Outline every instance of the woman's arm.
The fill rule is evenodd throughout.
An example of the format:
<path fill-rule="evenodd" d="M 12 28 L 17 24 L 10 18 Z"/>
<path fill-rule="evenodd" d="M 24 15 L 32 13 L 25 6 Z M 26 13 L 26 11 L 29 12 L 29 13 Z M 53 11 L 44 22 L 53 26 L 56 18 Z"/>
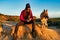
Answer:
<path fill-rule="evenodd" d="M 20 18 L 21 21 L 26 21 L 26 19 L 24 17 L 24 9 L 21 13 Z"/>

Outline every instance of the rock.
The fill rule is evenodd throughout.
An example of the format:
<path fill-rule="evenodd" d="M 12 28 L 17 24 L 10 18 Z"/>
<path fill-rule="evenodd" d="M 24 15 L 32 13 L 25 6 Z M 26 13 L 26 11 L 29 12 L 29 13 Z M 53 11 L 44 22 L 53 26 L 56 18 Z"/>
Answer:
<path fill-rule="evenodd" d="M 60 40 L 60 35 L 54 30 L 53 29 L 49 29 L 45 27 L 41 27 L 41 25 L 40 24 L 35 24 L 35 32 L 36 32 L 36 37 L 34 38 L 32 37 L 31 31 L 32 31 L 32 25 L 31 24 L 26 24 L 26 26 L 23 25 L 19 26 L 18 31 L 17 31 L 17 37 L 16 37 L 17 40 Z M 12 30 L 11 33 L 9 32 L 10 34 L 8 34 L 5 36 L 5 34 L 2 35 L 0 37 L 1 40 L 3 38 L 3 40 L 13 40 L 13 34 L 15 29 L 15 26 L 11 27 L 11 30 Z M 6 33 L 8 32 L 8 29 Z M 5 37 L 4 36 L 5 36 Z M 4 37 L 4 38 L 3 37 Z M 11 39 L 12 38 L 12 39 Z"/>
<path fill-rule="evenodd" d="M 45 27 L 41 28 L 42 27 L 37 27 L 40 25 L 36 26 L 38 25 L 35 25 L 36 34 L 36 38 L 33 38 L 31 34 L 30 35 L 29 30 L 24 29 L 27 27 L 23 26 L 20 26 L 18 30 L 17 36 L 17 40 L 19 37 L 19 39 L 24 40 L 59 40 L 60 39 L 59 35 L 55 30 L 49 29 Z M 31 24 L 26 25 L 28 26 L 31 31 L 32 27 Z"/>

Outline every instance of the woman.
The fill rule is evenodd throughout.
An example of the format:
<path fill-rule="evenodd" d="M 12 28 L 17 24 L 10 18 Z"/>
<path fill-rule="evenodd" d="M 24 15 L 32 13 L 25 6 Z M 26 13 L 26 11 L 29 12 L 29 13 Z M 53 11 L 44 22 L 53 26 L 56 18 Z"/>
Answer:
<path fill-rule="evenodd" d="M 32 24 L 32 32 L 31 31 L 33 37 L 34 37 L 33 32 L 34 32 L 34 21 L 33 21 L 33 15 L 32 14 L 31 8 L 29 3 L 26 4 L 26 6 L 24 10 L 22 10 L 21 14 L 20 14 L 20 22 L 16 26 L 15 28 L 14 34 L 17 34 L 17 31 L 20 25 L 25 25 L 25 24 Z M 15 36 L 15 35 L 14 35 Z M 16 38 L 16 37 L 15 38 Z"/>
<path fill-rule="evenodd" d="M 20 15 L 20 21 L 24 22 L 24 24 L 32 23 L 33 19 L 32 11 L 31 10 L 30 5 L 31 4 L 27 3 L 25 9 L 23 10 L 22 11 Z"/>

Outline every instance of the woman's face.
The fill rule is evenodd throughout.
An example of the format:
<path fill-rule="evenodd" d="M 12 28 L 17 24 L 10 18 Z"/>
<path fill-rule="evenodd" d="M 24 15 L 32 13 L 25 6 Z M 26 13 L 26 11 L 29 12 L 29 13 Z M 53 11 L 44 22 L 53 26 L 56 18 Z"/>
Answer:
<path fill-rule="evenodd" d="M 30 12 L 30 8 L 26 8 L 28 9 L 25 11 Z"/>

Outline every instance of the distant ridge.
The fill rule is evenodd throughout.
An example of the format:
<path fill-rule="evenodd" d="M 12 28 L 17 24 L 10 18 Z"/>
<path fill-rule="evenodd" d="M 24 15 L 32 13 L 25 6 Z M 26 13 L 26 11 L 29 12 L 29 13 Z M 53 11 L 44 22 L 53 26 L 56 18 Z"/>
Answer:
<path fill-rule="evenodd" d="M 17 16 L 7 15 L 0 13 L 0 20 L 5 21 L 18 21 L 19 20 L 19 16 Z"/>

